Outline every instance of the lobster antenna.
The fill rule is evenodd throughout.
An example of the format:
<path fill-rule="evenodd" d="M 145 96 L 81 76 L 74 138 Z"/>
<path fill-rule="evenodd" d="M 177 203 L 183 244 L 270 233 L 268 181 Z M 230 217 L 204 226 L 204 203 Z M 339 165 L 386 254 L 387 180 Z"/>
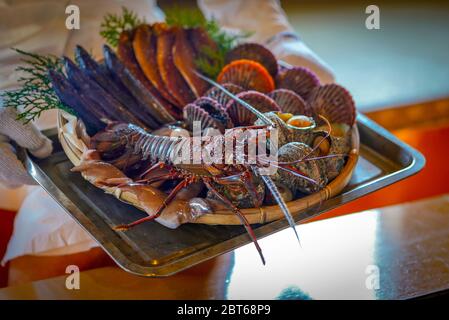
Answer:
<path fill-rule="evenodd" d="M 271 126 L 272 127 L 276 127 L 276 124 L 261 112 L 252 106 L 248 103 L 241 99 L 213 80 L 203 75 L 195 70 L 192 71 L 199 77 L 213 86 L 219 89 L 224 93 L 239 103 L 251 112 L 253 113 L 261 120 L 266 124 Z"/>
<path fill-rule="evenodd" d="M 288 208 L 277 187 L 273 181 L 269 176 L 260 174 L 260 175 L 265 184 L 270 191 L 276 201 L 287 220 L 290 226 L 293 230 L 297 239 L 300 245 L 300 241 L 299 236 L 296 229 L 296 225 L 289 209 Z M 253 166 L 252 165 L 252 169 L 257 171 L 256 174 L 259 174 L 259 172 L 257 168 Z"/>

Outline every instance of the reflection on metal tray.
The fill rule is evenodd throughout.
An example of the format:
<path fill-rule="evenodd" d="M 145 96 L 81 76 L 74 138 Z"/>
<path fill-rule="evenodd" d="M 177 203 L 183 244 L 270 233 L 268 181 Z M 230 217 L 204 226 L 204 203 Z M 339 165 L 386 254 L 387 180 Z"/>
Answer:
<path fill-rule="evenodd" d="M 54 141 L 55 150 L 52 156 L 43 160 L 31 158 L 22 149 L 19 153 L 28 171 L 55 200 L 94 237 L 110 256 L 124 269 L 135 274 L 147 276 L 165 276 L 175 273 L 191 266 L 249 243 L 250 239 L 242 226 L 215 226 L 195 224 L 183 225 L 174 231 L 155 222 L 151 222 L 140 225 L 124 233 L 113 231 L 113 226 L 142 217 L 144 213 L 133 207 L 123 203 L 87 182 L 77 173 L 69 172 L 72 165 L 63 152 L 55 134 L 48 134 Z M 384 187 L 414 174 L 423 168 L 425 161 L 421 154 L 397 139 L 387 131 L 362 115 L 358 115 L 358 124 L 361 142 L 360 158 L 350 183 L 340 195 L 324 202 L 321 206 L 295 216 L 295 220 L 300 222 Z M 263 237 L 287 227 L 286 220 L 280 220 L 254 227 L 257 237 Z"/>

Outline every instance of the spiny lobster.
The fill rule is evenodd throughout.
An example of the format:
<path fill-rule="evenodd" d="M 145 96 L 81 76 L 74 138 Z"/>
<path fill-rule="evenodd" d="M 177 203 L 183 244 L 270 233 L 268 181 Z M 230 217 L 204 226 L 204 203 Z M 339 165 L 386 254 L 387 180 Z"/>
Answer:
<path fill-rule="evenodd" d="M 310 148 L 305 144 L 316 136 L 310 128 L 296 128 L 286 125 L 279 113 L 274 112 L 262 113 L 238 98 L 221 86 L 214 82 L 212 83 L 256 115 L 258 119 L 253 126 L 242 127 L 236 129 L 264 129 L 267 133 L 267 144 L 273 143 L 273 133 L 276 128 L 280 154 L 287 149 L 290 157 L 288 161 L 278 162 L 271 162 L 258 157 L 254 163 L 238 163 L 234 162 L 222 164 L 213 163 L 185 164 L 176 162 L 180 152 L 186 145 L 190 149 L 195 143 L 192 137 L 173 137 L 154 135 L 132 124 L 113 123 L 91 138 L 90 149 L 95 150 L 100 159 L 133 176 L 137 179 L 118 180 L 117 185 L 143 184 L 148 185 L 162 181 L 181 179 L 153 214 L 128 224 L 117 226 L 116 230 L 122 231 L 147 221 L 151 221 L 158 218 L 181 190 L 196 182 L 202 182 L 207 187 L 210 196 L 221 201 L 237 215 L 251 237 L 264 264 L 265 260 L 252 228 L 238 207 L 261 206 L 264 197 L 265 185 L 283 212 L 299 241 L 292 216 L 276 184 L 282 177 L 278 175 L 271 176 L 261 173 L 261 168 L 271 165 L 290 175 L 290 179 L 299 179 L 310 188 L 317 190 L 327 183 L 319 176 L 311 177 L 303 171 L 303 165 L 317 165 L 314 161 L 321 158 L 316 152 L 320 147 L 321 143 L 329 137 L 330 127 L 326 135 L 321 137 L 321 141 Z M 223 139 L 213 139 L 200 145 L 200 149 L 215 150 L 216 144 L 223 144 Z M 82 172 L 86 168 L 82 165 L 74 170 Z M 292 148 L 292 146 L 309 148 Z"/>

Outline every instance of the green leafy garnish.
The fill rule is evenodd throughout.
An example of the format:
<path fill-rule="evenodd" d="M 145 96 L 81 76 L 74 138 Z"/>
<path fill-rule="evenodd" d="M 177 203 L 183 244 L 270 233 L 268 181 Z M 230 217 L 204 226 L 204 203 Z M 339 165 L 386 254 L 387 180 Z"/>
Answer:
<path fill-rule="evenodd" d="M 193 9 L 185 7 L 174 6 L 165 11 L 165 22 L 170 26 L 175 26 L 185 28 L 190 28 L 203 27 L 206 25 L 207 21 L 203 14 L 197 9 Z"/>
<path fill-rule="evenodd" d="M 203 46 L 201 49 L 202 51 L 200 56 L 196 59 L 195 64 L 199 71 L 210 78 L 215 79 L 223 68 L 225 64 L 225 55 L 226 53 L 221 50 L 217 50 L 209 46 Z"/>
<path fill-rule="evenodd" d="M 226 53 L 234 47 L 241 40 L 250 36 L 250 33 L 229 34 L 222 30 L 215 20 L 207 20 L 199 10 L 185 7 L 174 6 L 165 11 L 166 16 L 165 21 L 168 26 L 175 26 L 185 28 L 203 28 L 217 45 L 217 49 L 206 46 L 200 49 L 200 56 L 196 62 L 197 68 L 206 75 L 213 78 L 217 76 L 224 66 Z M 102 22 L 100 34 L 112 47 L 117 47 L 121 33 L 125 30 L 130 30 L 145 22 L 137 17 L 135 13 L 123 7 L 121 15 L 111 14 L 107 14 Z"/>
<path fill-rule="evenodd" d="M 230 34 L 224 31 L 219 25 L 216 20 L 207 20 L 199 10 L 187 8 L 174 7 L 166 11 L 166 23 L 170 26 L 176 26 L 186 28 L 203 28 L 217 45 L 217 48 L 213 48 L 209 46 L 204 46 L 201 50 L 200 57 L 197 59 L 196 64 L 199 70 L 204 74 L 212 78 L 216 78 L 219 73 L 225 65 L 225 59 L 227 52 L 236 46 L 238 42 L 252 35 L 250 32 L 234 34 Z"/>
<path fill-rule="evenodd" d="M 209 20 L 206 24 L 205 28 L 211 38 L 217 45 L 218 49 L 214 50 L 213 48 L 207 47 L 202 47 L 202 55 L 196 62 L 198 68 L 206 75 L 212 78 L 216 78 L 225 65 L 226 54 L 238 44 L 242 40 L 251 36 L 253 32 L 245 32 L 234 34 L 230 34 L 222 30 L 215 20 Z"/>
<path fill-rule="evenodd" d="M 26 65 L 17 67 L 16 71 L 25 73 L 18 81 L 22 86 L 20 90 L 6 91 L 1 94 L 4 99 L 4 103 L 6 107 L 13 107 L 21 111 L 17 119 L 26 123 L 39 118 L 43 111 L 58 108 L 74 114 L 73 110 L 61 103 L 51 86 L 51 81 L 48 76 L 48 70 L 63 71 L 63 64 L 61 59 L 52 55 L 42 55 L 26 52 L 22 50 L 12 48 L 18 53 L 26 57 L 22 60 Z"/>
<path fill-rule="evenodd" d="M 105 39 L 107 43 L 114 47 L 117 47 L 121 33 L 126 30 L 130 30 L 141 24 L 146 22 L 142 19 L 138 18 L 137 14 L 132 11 L 128 10 L 126 7 L 122 7 L 122 14 L 107 14 L 104 19 L 100 26 L 100 35 Z"/>

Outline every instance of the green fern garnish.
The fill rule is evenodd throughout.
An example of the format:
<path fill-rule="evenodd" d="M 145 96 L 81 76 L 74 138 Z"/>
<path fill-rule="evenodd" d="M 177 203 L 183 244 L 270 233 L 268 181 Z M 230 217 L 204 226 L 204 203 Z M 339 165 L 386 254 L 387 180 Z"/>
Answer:
<path fill-rule="evenodd" d="M 17 109 L 21 112 L 17 119 L 27 123 L 38 118 L 44 111 L 57 108 L 67 111 L 73 114 L 73 110 L 61 103 L 51 86 L 51 81 L 48 76 L 48 70 L 54 70 L 62 72 L 63 68 L 63 64 L 61 59 L 55 56 L 49 55 L 46 56 L 33 53 L 26 52 L 22 50 L 13 48 L 18 53 L 26 57 L 22 60 L 26 65 L 17 67 L 16 71 L 25 73 L 18 81 L 21 85 L 21 90 L 6 91 L 1 94 L 4 100 L 5 106 L 9 107 L 13 107 Z"/>
<path fill-rule="evenodd" d="M 141 24 L 146 22 L 142 19 L 138 18 L 137 14 L 129 10 L 125 7 L 122 7 L 122 12 L 120 15 L 116 14 L 107 14 L 104 19 L 100 26 L 100 34 L 106 41 L 109 44 L 113 47 L 117 47 L 121 33 L 126 30 L 130 30 Z"/>

